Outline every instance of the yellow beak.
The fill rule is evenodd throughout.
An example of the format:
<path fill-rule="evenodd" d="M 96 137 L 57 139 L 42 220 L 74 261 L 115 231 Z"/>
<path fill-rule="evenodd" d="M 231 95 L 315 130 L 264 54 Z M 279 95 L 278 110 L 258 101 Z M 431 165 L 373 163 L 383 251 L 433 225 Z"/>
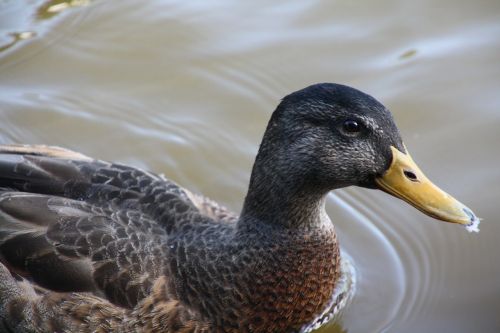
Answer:
<path fill-rule="evenodd" d="M 380 189 L 407 202 L 431 217 L 448 222 L 461 224 L 466 226 L 469 231 L 478 231 L 479 220 L 470 209 L 432 183 L 423 173 L 415 163 L 408 153 L 404 154 L 397 149 L 391 146 L 392 156 L 392 161 L 388 170 L 381 176 L 376 178 L 376 182 Z"/>

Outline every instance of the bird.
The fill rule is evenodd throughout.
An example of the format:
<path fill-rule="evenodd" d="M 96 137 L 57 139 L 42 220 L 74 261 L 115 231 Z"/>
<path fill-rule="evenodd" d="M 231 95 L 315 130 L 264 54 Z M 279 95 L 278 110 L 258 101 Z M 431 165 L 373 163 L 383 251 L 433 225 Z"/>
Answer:
<path fill-rule="evenodd" d="M 163 176 L 131 166 L 94 159 L 83 154 L 55 146 L 12 144 L 0 145 L 0 331 L 5 332 L 256 332 L 310 332 L 332 317 L 338 310 L 346 296 L 345 275 L 334 225 L 325 210 L 325 200 L 330 191 L 349 186 L 379 189 L 405 201 L 434 218 L 476 230 L 479 220 L 471 210 L 433 184 L 415 164 L 405 146 L 390 111 L 373 97 L 349 86 L 331 83 L 318 83 L 289 94 L 280 101 L 269 120 L 252 169 L 247 193 L 239 215 L 205 196 L 192 192 Z"/>

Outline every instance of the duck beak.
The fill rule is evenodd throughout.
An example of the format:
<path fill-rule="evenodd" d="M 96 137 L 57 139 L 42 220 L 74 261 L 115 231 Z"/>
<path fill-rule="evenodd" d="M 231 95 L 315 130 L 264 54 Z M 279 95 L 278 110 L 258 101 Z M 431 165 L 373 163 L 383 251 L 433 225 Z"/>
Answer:
<path fill-rule="evenodd" d="M 444 221 L 464 225 L 470 231 L 479 231 L 478 226 L 479 220 L 470 209 L 432 183 L 423 173 L 416 164 L 408 153 L 403 153 L 391 145 L 392 157 L 392 161 L 390 166 L 384 174 L 375 179 L 376 183 L 380 189 L 407 202 L 424 213 L 434 218 Z"/>

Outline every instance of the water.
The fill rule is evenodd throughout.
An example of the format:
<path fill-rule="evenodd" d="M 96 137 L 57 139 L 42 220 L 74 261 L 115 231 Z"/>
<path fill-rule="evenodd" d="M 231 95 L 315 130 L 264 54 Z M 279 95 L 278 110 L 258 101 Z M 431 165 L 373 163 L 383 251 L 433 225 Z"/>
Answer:
<path fill-rule="evenodd" d="M 64 146 L 95 157 L 127 163 L 163 173 L 192 190 L 201 192 L 239 211 L 244 196 L 253 159 L 270 113 L 283 95 L 312 83 L 329 81 L 347 84 L 372 94 L 392 110 L 412 156 L 432 180 L 476 211 L 484 220 L 479 234 L 468 234 L 463 228 L 432 220 L 402 202 L 376 191 L 351 188 L 331 194 L 327 209 L 337 228 L 342 246 L 353 259 L 358 274 L 356 294 L 338 319 L 318 331 L 330 332 L 500 332 L 500 226 L 497 216 L 500 193 L 500 94 L 500 1 L 487 1 L 327 1 L 247 2 L 221 1 L 64 1 L 4 0 L 0 2 L 0 142 L 44 143 Z"/>

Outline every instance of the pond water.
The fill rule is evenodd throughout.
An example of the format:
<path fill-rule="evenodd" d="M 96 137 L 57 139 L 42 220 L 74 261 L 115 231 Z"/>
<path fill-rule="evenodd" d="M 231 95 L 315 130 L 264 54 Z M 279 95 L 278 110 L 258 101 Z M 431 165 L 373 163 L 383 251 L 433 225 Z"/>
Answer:
<path fill-rule="evenodd" d="M 433 181 L 475 210 L 483 220 L 480 234 L 469 234 L 461 227 L 432 220 L 406 204 L 379 191 L 351 188 L 331 193 L 327 209 L 338 231 L 342 247 L 352 258 L 358 275 L 355 295 L 339 317 L 318 331 L 330 332 L 500 332 L 500 190 L 500 1 L 347 1 L 223 1 L 136 1 L 128 0 L 64 1 L 4 0 L 0 2 L 0 143 L 43 143 L 67 147 L 98 158 L 132 164 L 161 173 L 238 211 L 241 207 L 255 154 L 270 113 L 285 94 L 317 82 L 336 82 L 351 85 L 373 95 L 391 109 L 414 159 Z"/>

